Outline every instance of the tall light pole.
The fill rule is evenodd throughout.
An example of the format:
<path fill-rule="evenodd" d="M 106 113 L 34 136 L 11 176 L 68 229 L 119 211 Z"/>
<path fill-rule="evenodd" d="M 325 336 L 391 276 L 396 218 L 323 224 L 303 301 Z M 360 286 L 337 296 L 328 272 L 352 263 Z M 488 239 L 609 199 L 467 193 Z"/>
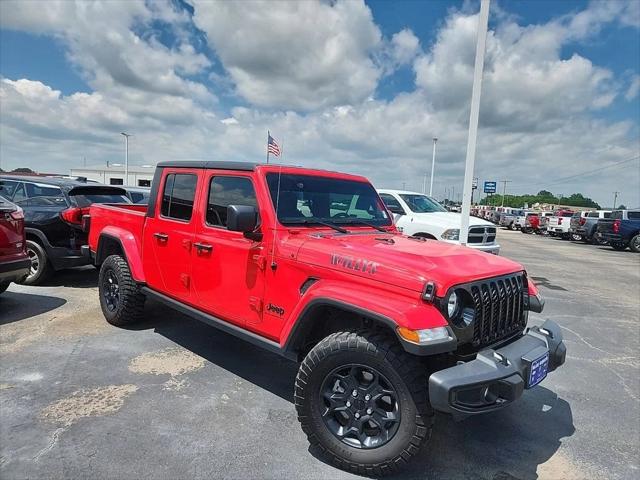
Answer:
<path fill-rule="evenodd" d="M 617 197 L 620 192 L 616 191 L 614 192 L 613 192 L 614 194 L 614 196 L 613 209 L 617 208 L 616 207 L 617 199 Z"/>
<path fill-rule="evenodd" d="M 437 137 L 433 137 L 433 148 L 432 157 L 431 176 L 430 181 L 429 196 L 432 196 L 433 187 L 434 175 L 435 162 L 436 154 L 436 149 Z"/>
<path fill-rule="evenodd" d="M 121 132 L 121 133 L 125 138 L 125 174 L 124 185 L 128 187 L 128 141 L 129 137 L 134 135 L 124 133 L 126 132 Z"/>
<path fill-rule="evenodd" d="M 470 205 L 476 149 L 479 114 L 481 87 L 484 63 L 486 40 L 488 23 L 490 0 L 481 0 L 480 13 L 478 17 L 477 38 L 472 91 L 469 128 L 465 166 L 461 223 L 459 235 L 459 240 L 462 245 L 467 245 L 470 216 Z"/>

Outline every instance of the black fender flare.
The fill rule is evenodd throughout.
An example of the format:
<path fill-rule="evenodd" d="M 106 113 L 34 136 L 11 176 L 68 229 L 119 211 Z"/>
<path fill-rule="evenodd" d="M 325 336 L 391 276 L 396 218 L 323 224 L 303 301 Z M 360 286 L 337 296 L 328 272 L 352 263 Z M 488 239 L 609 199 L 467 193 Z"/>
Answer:
<path fill-rule="evenodd" d="M 442 341 L 437 341 L 429 345 L 418 345 L 407 341 L 397 334 L 398 323 L 387 316 L 363 308 L 355 305 L 330 298 L 320 297 L 312 300 L 305 306 L 298 316 L 283 347 L 285 354 L 294 355 L 302 348 L 307 334 L 312 330 L 314 324 L 312 318 L 311 312 L 315 309 L 327 306 L 332 307 L 370 319 L 389 329 L 407 352 L 421 356 L 428 356 L 453 351 L 457 348 L 457 339 L 451 327 L 447 326 L 450 338 Z"/>

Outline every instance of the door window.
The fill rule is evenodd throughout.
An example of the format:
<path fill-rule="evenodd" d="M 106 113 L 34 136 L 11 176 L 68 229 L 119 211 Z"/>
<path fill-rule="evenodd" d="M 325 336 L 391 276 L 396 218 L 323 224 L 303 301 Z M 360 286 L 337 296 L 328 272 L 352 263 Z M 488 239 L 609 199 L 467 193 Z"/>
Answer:
<path fill-rule="evenodd" d="M 187 221 L 191 219 L 194 201 L 197 178 L 196 174 L 169 174 L 166 178 L 162 199 L 161 214 L 164 217 Z"/>
<path fill-rule="evenodd" d="M 627 214 L 627 218 L 630 219 L 640 219 L 640 212 L 636 212 L 628 211 Z"/>
<path fill-rule="evenodd" d="M 27 198 L 25 191 L 24 184 L 20 182 L 16 188 L 14 192 L 13 199 L 12 201 L 15 203 L 26 200 Z"/>
<path fill-rule="evenodd" d="M 206 223 L 213 226 L 227 227 L 227 206 L 234 205 L 252 206 L 257 208 L 257 203 L 255 191 L 252 183 L 250 179 L 246 177 L 219 176 L 212 178 L 210 183 L 206 216 Z"/>
<path fill-rule="evenodd" d="M 389 194 L 382 193 L 380 196 L 384 203 L 389 209 L 393 213 L 400 213 L 400 212 L 404 213 L 404 209 L 399 202 L 395 197 Z"/>

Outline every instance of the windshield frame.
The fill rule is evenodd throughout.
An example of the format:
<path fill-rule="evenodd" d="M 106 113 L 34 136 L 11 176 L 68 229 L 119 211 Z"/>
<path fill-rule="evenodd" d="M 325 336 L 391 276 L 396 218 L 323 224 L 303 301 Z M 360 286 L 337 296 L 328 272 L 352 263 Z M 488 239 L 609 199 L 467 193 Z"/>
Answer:
<path fill-rule="evenodd" d="M 327 226 L 323 226 L 322 223 L 332 224 L 340 228 L 353 227 L 363 229 L 376 229 L 360 222 L 365 221 L 378 227 L 389 228 L 394 226 L 393 217 L 388 211 L 378 193 L 370 182 L 355 179 L 335 177 L 330 175 L 321 175 L 308 173 L 287 171 L 281 173 L 273 170 L 266 173 L 264 177 L 268 194 L 270 198 L 275 220 L 279 225 L 285 228 L 298 227 L 305 227 L 332 228 Z M 343 217 L 330 217 L 302 216 L 293 220 L 289 220 L 278 212 L 276 208 L 278 177 L 282 176 L 280 181 L 286 180 L 290 182 L 292 178 L 303 177 L 312 180 L 333 181 L 343 183 L 351 183 L 366 190 L 370 193 L 381 216 L 380 218 Z M 355 192 L 350 199 L 354 202 Z M 292 192 L 288 188 L 286 192 Z M 334 194 L 340 194 L 337 190 Z"/>

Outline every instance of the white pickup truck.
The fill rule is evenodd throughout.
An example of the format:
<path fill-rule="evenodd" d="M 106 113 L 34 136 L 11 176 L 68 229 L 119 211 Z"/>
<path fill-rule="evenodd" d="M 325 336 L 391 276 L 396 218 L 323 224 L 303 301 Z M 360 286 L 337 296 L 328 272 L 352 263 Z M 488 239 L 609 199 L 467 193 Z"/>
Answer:
<path fill-rule="evenodd" d="M 408 191 L 381 189 L 377 191 L 390 212 L 394 214 L 396 226 L 406 235 L 429 238 L 459 245 L 459 232 L 462 214 L 449 212 L 435 200 L 423 194 Z M 467 246 L 475 249 L 494 254 L 499 254 L 500 246 L 496 241 L 496 226 L 487 221 L 470 216 L 470 225 Z"/>

